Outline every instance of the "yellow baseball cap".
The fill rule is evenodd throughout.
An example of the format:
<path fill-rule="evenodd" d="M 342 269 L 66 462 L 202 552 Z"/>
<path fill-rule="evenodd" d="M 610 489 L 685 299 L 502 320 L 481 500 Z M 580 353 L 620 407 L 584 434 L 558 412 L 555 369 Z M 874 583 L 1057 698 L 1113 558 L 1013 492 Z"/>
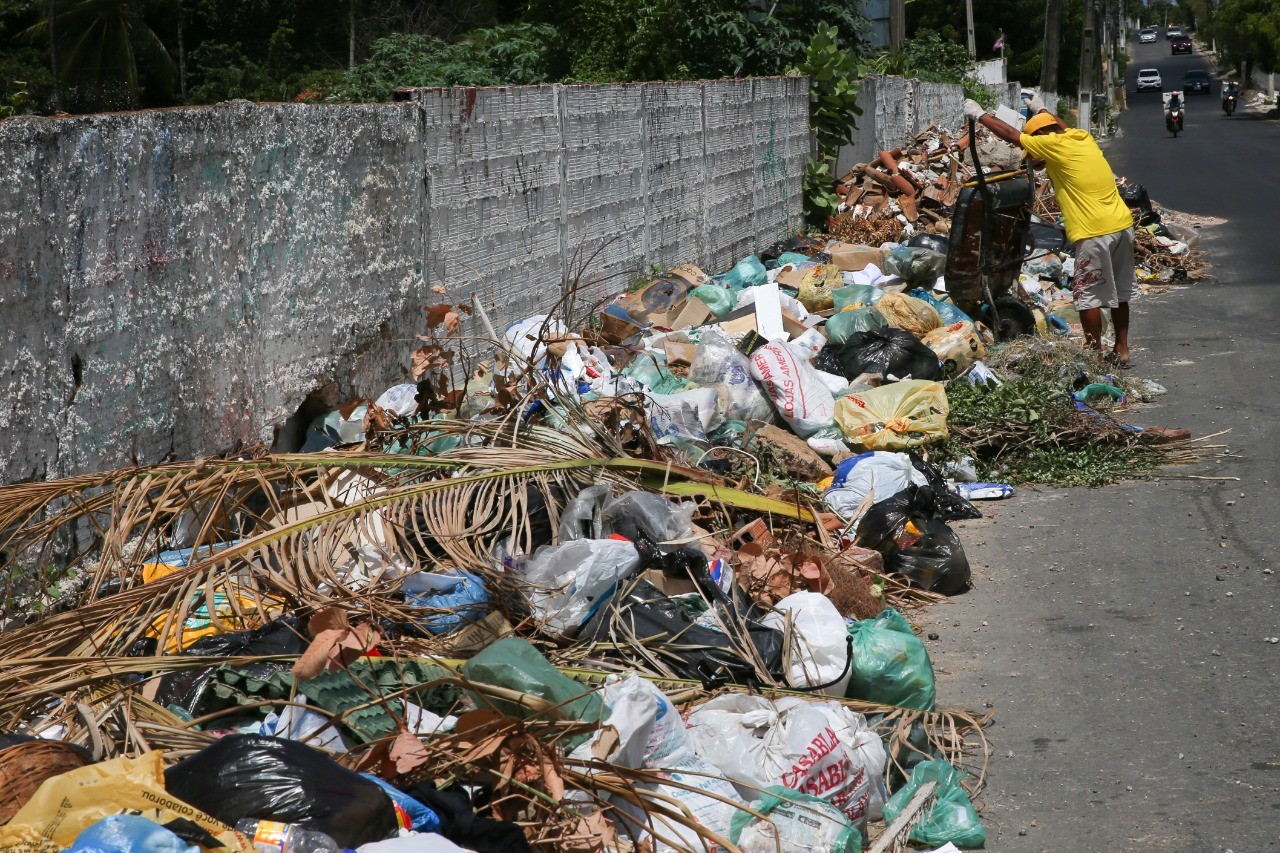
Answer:
<path fill-rule="evenodd" d="M 1045 127 L 1057 124 L 1057 121 L 1053 115 L 1047 112 L 1041 112 L 1028 119 L 1023 127 L 1022 132 L 1026 134 L 1032 134 Z"/>

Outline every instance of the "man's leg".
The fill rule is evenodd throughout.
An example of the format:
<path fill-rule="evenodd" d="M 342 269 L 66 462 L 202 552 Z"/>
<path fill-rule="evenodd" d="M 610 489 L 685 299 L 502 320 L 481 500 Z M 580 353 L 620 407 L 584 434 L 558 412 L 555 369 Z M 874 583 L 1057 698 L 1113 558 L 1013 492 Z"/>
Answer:
<path fill-rule="evenodd" d="M 1124 365 L 1129 365 L 1131 358 L 1129 344 L 1129 304 L 1136 288 L 1136 268 L 1134 252 L 1134 234 L 1132 228 L 1118 234 L 1112 257 L 1117 297 L 1117 307 L 1112 310 L 1112 318 L 1115 331 L 1115 341 L 1114 352 Z"/>
<path fill-rule="evenodd" d="M 1128 337 L 1129 325 L 1129 302 L 1120 302 L 1111 312 L 1114 330 L 1115 340 L 1114 351 L 1123 364 L 1127 365 L 1130 360 Z"/>
<path fill-rule="evenodd" d="M 1097 307 L 1083 309 L 1079 311 L 1080 318 L 1085 340 L 1086 346 L 1096 350 L 1101 350 L 1102 318 L 1102 309 Z M 1116 317 L 1113 310 L 1113 322 Z M 1127 321 L 1127 304 L 1125 317 Z"/>

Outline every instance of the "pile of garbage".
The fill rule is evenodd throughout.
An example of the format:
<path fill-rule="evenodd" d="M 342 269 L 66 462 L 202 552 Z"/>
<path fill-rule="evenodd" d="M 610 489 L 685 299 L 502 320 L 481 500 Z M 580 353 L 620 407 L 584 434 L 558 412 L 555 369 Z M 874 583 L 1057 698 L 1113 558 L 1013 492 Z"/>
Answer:
<path fill-rule="evenodd" d="M 826 224 L 828 232 L 848 242 L 877 244 L 908 239 L 917 234 L 951 236 L 951 213 L 964 186 L 974 182 L 979 168 L 994 180 L 1008 180 L 1011 173 L 1026 172 L 1022 151 L 978 127 L 975 158 L 969 133 L 951 133 L 934 125 L 907 141 L 903 147 L 881 151 L 871 163 L 853 165 L 835 187 L 842 204 Z M 1208 275 L 1209 266 L 1198 249 L 1199 235 L 1182 214 L 1154 205 L 1143 186 L 1118 178 L 1119 193 L 1134 215 L 1139 284 L 1144 293 L 1181 281 L 1202 279 Z M 1041 170 L 1034 173 L 1033 223 L 1049 228 L 1060 228 L 1061 212 L 1046 174 Z M 1032 280 L 1047 268 L 1042 265 L 1031 270 Z M 1071 255 L 1060 250 L 1058 260 L 1068 263 Z M 1069 262 L 1064 274 L 1070 280 L 1072 270 Z M 1041 241 L 1041 250 L 1051 244 Z"/>
<path fill-rule="evenodd" d="M 778 242 L 715 276 L 687 264 L 580 313 L 575 288 L 549 313 L 509 322 L 496 306 L 438 289 L 407 382 L 314 419 L 299 453 L 245 447 L 230 455 L 0 487 L 0 561 L 10 585 L 0 662 L 0 850 L 100 851 L 799 850 L 897 850 L 907 843 L 980 847 L 986 838 L 973 802 L 986 770 L 985 715 L 939 707 L 929 653 L 904 614 L 967 590 L 972 572 L 953 522 L 981 516 L 973 501 L 1010 497 L 1011 484 L 977 479 L 1018 448 L 1077 441 L 1096 449 L 1141 446 L 1148 432 L 1117 421 L 1109 379 L 1136 396 L 1136 383 L 1057 370 L 1084 351 L 1070 338 L 1069 258 L 1049 250 L 1012 271 L 1011 299 L 1033 318 L 1018 344 L 1001 344 L 991 305 L 961 307 L 947 290 L 949 239 L 937 230 L 871 244 L 807 235 Z M 856 205 L 938 225 L 961 215 L 962 163 L 943 134 L 881 157 L 865 174 L 889 194 L 866 185 Z M 1037 382 L 1073 418 L 1071 430 L 1040 430 L 1047 418 L 974 419 L 974 401 L 996 401 L 1018 382 Z M 968 414 L 952 428 L 952 400 L 964 399 Z"/>

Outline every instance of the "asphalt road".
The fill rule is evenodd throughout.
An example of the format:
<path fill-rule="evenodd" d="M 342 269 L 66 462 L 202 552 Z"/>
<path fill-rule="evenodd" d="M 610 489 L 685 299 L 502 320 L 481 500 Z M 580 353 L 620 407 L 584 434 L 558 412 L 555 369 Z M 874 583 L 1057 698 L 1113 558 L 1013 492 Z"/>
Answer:
<path fill-rule="evenodd" d="M 1172 476 L 1097 489 L 1029 490 L 991 509 L 990 518 L 959 525 L 975 573 L 976 590 L 930 610 L 924 621 L 942 636 L 929 644 L 939 673 L 939 700 L 946 705 L 995 708 L 994 751 L 982 807 L 990 851 L 1008 851 L 1264 851 L 1280 849 L 1280 648 L 1263 638 L 1280 637 L 1280 560 L 1277 556 L 1280 459 L 1277 452 L 1280 292 L 1277 277 L 1280 237 L 1280 124 L 1256 117 L 1222 115 L 1216 84 L 1212 95 L 1190 97 L 1185 133 L 1175 140 L 1165 131 L 1157 94 L 1130 95 L 1117 138 L 1105 147 L 1115 172 L 1145 184 L 1154 200 L 1172 208 L 1228 220 L 1202 233 L 1216 270 L 1216 279 L 1134 304 L 1135 371 L 1165 385 L 1170 393 L 1134 419 L 1157 425 L 1190 427 L 1199 435 L 1230 429 L 1221 439 L 1242 457 L 1168 472 L 1235 478 L 1239 481 L 1189 480 Z M 1169 88 L 1187 68 L 1208 66 L 1200 55 L 1172 57 L 1163 38 L 1154 45 L 1131 45 L 1129 92 L 1138 68 L 1157 66 Z"/>

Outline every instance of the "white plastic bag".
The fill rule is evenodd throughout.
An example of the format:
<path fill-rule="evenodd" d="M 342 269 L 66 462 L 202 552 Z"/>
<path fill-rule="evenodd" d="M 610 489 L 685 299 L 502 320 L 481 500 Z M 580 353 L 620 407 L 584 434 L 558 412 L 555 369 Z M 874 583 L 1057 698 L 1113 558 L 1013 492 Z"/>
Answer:
<path fill-rule="evenodd" d="M 785 630 L 790 616 L 792 639 L 787 676 L 789 684 L 794 687 L 807 688 L 828 685 L 821 691 L 828 695 L 840 697 L 844 696 L 851 674 L 848 657 L 847 632 L 843 618 L 830 599 L 820 593 L 806 591 L 791 594 L 777 603 L 776 608 L 762 619 L 763 624 L 781 631 Z"/>
<path fill-rule="evenodd" d="M 734 346 L 732 339 L 716 326 L 702 332 L 689 373 L 690 381 L 715 389 L 718 397 L 717 404 L 725 419 L 746 421 L 755 420 L 771 421 L 775 418 L 773 406 L 751 374 L 750 360 Z"/>
<path fill-rule="evenodd" d="M 837 467 L 831 487 L 823 498 L 830 509 L 846 521 L 853 521 L 868 494 L 873 500 L 866 506 L 888 499 L 914 485 L 923 486 L 929 481 L 915 468 L 908 454 L 886 451 L 872 451 L 847 459 Z"/>
<path fill-rule="evenodd" d="M 535 587 L 528 595 L 530 604 L 546 631 L 553 636 L 568 635 L 577 631 L 612 592 L 618 581 L 632 573 L 639 566 L 640 556 L 632 542 L 610 539 L 581 539 L 566 543 L 542 547 L 531 557 L 523 561 L 520 570 L 524 580 Z"/>
<path fill-rule="evenodd" d="M 610 713 L 606 726 L 618 731 L 619 743 L 607 758 L 609 762 L 634 769 L 645 768 L 672 783 L 644 786 L 663 796 L 674 798 L 692 814 L 699 824 L 727 838 L 731 819 L 741 801 L 733 785 L 717 776 L 717 769 L 695 753 L 693 741 L 677 709 L 660 689 L 635 674 L 610 679 L 600 693 Z M 699 849 L 703 846 L 697 834 L 656 814 L 644 815 L 620 802 L 615 805 L 633 815 L 634 821 L 619 820 L 621 829 L 637 830 L 652 821 L 656 851 L 662 853 L 676 849 L 663 842 L 663 838 L 679 841 L 681 848 Z M 585 759 L 602 736 L 598 734 L 589 742 L 578 747 L 573 754 L 575 758 Z"/>
<path fill-rule="evenodd" d="M 666 409 L 685 404 L 691 407 L 695 413 L 703 431 L 709 432 L 723 423 L 724 417 L 718 406 L 718 397 L 716 389 L 708 387 L 689 390 L 670 395 L 651 393 L 647 395 L 652 403 L 662 408 Z"/>
<path fill-rule="evenodd" d="M 756 351 L 751 358 L 751 373 L 754 378 L 761 381 L 779 413 L 797 435 L 804 438 L 834 423 L 835 399 L 811 365 L 782 344 L 769 344 Z"/>
<path fill-rule="evenodd" d="M 417 384 L 407 383 L 394 386 L 388 389 L 376 400 L 375 405 L 402 417 L 406 417 L 415 413 L 418 408 L 417 396 L 418 388 Z"/>
<path fill-rule="evenodd" d="M 567 334 L 567 329 L 562 322 L 547 315 L 534 315 L 512 324 L 506 329 L 505 336 L 509 349 L 520 357 L 520 363 L 511 366 L 513 371 L 520 372 L 529 364 L 540 367 L 544 363 L 547 350 L 543 338 L 556 338 Z"/>
<path fill-rule="evenodd" d="M 799 697 L 785 697 L 775 701 L 759 696 L 732 694 L 714 698 L 690 712 L 688 723 L 698 754 L 717 767 L 735 786 L 746 800 L 759 799 L 759 792 L 772 785 L 780 785 L 824 799 L 842 811 L 855 826 L 864 823 L 872 789 L 865 769 L 856 766 L 819 705 Z"/>
<path fill-rule="evenodd" d="M 659 444 L 692 443 L 704 446 L 709 446 L 708 438 L 697 412 L 690 403 L 673 395 L 664 395 L 648 393 L 646 397 L 646 411 L 649 421 L 649 427 Z"/>
<path fill-rule="evenodd" d="M 469 853 L 468 848 L 463 848 L 436 833 L 426 833 L 408 832 L 398 837 L 362 845 L 357 849 L 357 853 Z"/>
<path fill-rule="evenodd" d="M 297 694 L 292 701 L 298 704 L 286 705 L 279 714 L 272 712 L 260 724 L 258 735 L 283 738 L 302 742 L 314 748 L 342 752 L 348 751 L 341 735 L 326 716 L 304 707 L 309 702 L 306 694 Z"/>

